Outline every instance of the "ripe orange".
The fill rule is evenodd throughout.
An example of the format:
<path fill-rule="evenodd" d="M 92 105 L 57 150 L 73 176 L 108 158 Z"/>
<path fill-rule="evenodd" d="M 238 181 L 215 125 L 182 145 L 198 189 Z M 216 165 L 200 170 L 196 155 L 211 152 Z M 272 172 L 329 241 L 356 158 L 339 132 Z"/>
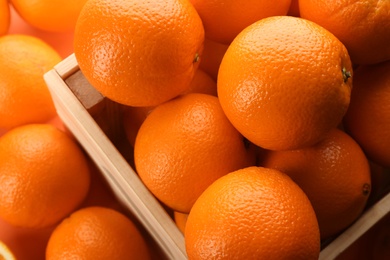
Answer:
<path fill-rule="evenodd" d="M 43 123 L 55 116 L 56 114 L 55 108 L 48 89 L 43 78 L 43 74 L 48 71 L 62 59 L 55 50 L 39 39 L 31 36 L 19 35 L 7 35 L 0 38 L 0 128 L 10 129 L 14 127 L 30 123 Z"/>
<path fill-rule="evenodd" d="M 232 171 L 255 163 L 255 155 L 251 148 L 240 133 L 233 127 L 224 114 L 217 98 L 210 95 L 193 93 L 181 96 L 157 106 L 149 115 L 141 126 L 135 141 L 134 158 L 136 170 L 144 183 L 159 200 L 172 209 L 179 212 L 188 213 L 196 199 L 211 183 L 220 177 Z"/>
<path fill-rule="evenodd" d="M 10 2 L 22 18 L 28 23 L 35 27 L 45 31 L 58 32 L 66 32 L 73 31 L 80 12 L 87 0 L 69 0 L 65 1 L 59 0 L 9 0 Z"/>
<path fill-rule="evenodd" d="M 10 24 L 10 11 L 9 7 L 8 0 L 0 0 L 0 36 L 7 34 Z"/>
<path fill-rule="evenodd" d="M 276 170 L 259 167 L 250 167 L 233 172 L 222 177 L 209 186 L 196 202 L 188 216 L 185 232 L 185 240 L 187 253 L 190 259 L 314 259 L 318 259 L 320 248 L 320 238 L 318 225 L 314 211 L 306 195 L 288 176 Z"/>
<path fill-rule="evenodd" d="M 60 223 L 53 232 L 49 240 L 46 252 L 46 260 L 63 259 L 110 259 L 114 260 L 131 259 L 137 260 L 150 259 L 150 257 L 146 243 L 140 232 L 132 221 L 124 215 L 114 210 L 102 207 L 87 207 L 74 212 Z"/>
<path fill-rule="evenodd" d="M 203 52 L 201 57 L 201 61 L 199 65 L 199 68 L 203 70 L 207 73 L 216 81 L 217 81 L 219 67 L 223 57 L 229 45 L 219 43 L 205 38 Z"/>
<path fill-rule="evenodd" d="M 390 59 L 390 1 L 384 0 L 345 0 L 339 1 L 317 0 L 299 0 L 300 16 L 316 23 L 325 28 L 335 35 L 347 48 L 352 60 L 356 64 L 372 64 L 382 62 Z"/>
<path fill-rule="evenodd" d="M 116 102 L 131 106 L 153 106 L 166 101 L 178 95 L 187 89 L 198 66 L 203 47 L 204 31 L 201 19 L 194 8 L 188 0 L 132 0 L 128 1 L 118 0 L 89 0 L 81 12 L 76 26 L 74 51 L 81 70 L 94 87 L 104 95 Z"/>
<path fill-rule="evenodd" d="M 280 0 L 276 3 L 265 0 L 251 0 L 243 2 L 239 0 L 216 0 L 212 1 L 206 0 L 190 0 L 190 1 L 198 12 L 203 22 L 205 30 L 205 36 L 209 39 L 225 44 L 229 44 L 244 28 L 257 21 L 264 18 L 277 15 L 286 15 L 289 9 L 291 0 Z"/>
<path fill-rule="evenodd" d="M 317 216 L 322 239 L 329 238 L 343 230 L 358 218 L 362 212 L 367 202 L 370 192 L 371 187 L 370 170 L 368 160 L 359 146 L 350 136 L 336 128 L 330 131 L 325 139 L 313 146 L 297 150 L 283 151 L 271 151 L 266 154 L 260 165 L 282 171 L 292 178 L 302 189 L 307 195 L 312 204 Z"/>
<path fill-rule="evenodd" d="M 303 19 L 290 16 L 277 16 L 263 19 L 253 24 L 240 33 L 229 47 L 220 65 L 218 80 L 218 95 L 224 111 L 231 122 L 248 140 L 265 149 L 278 150 L 294 149 L 311 145 L 321 140 L 328 131 L 340 123 L 349 105 L 352 82 L 352 67 L 347 51 L 341 42 L 326 30 L 314 23 Z"/>
<path fill-rule="evenodd" d="M 55 224 L 79 206 L 84 199 L 88 191 L 90 179 L 88 166 L 85 156 L 77 143 L 66 134 L 55 127 L 47 124 L 31 124 L 18 127 L 9 131 L 0 138 L 0 217 L 15 226 L 36 228 L 49 226 Z"/>
<path fill-rule="evenodd" d="M 139 107 L 129 106 L 124 106 L 124 113 L 123 122 L 125 130 L 126 136 L 130 144 L 134 147 L 136 136 L 141 125 L 146 118 L 149 114 L 156 106 Z M 202 93 L 217 96 L 217 89 L 216 82 L 206 73 L 202 69 L 197 69 L 192 80 L 190 84 L 189 89 L 180 94 L 183 95 L 190 93 Z"/>
<path fill-rule="evenodd" d="M 36 28 L 24 21 L 11 5 L 10 11 L 11 19 L 10 27 L 8 33 L 11 34 L 20 34 L 33 36 L 42 40 L 48 44 L 57 51 L 59 55 L 63 58 L 67 57 L 73 53 L 73 37 L 74 33 L 73 31 L 67 32 L 50 32 L 41 30 Z"/>
<path fill-rule="evenodd" d="M 2 241 L 7 245 L 14 255 L 17 260 L 41 260 L 45 259 L 45 251 L 47 243 L 52 232 L 55 226 L 51 226 L 43 228 L 34 228 L 18 227 L 10 225 L 9 223 L 0 218 L 0 241 Z M 2 259 L 0 253 L 0 259 Z"/>
<path fill-rule="evenodd" d="M 370 66 L 359 66 L 355 72 L 354 86 L 352 91 L 351 102 L 350 106 L 345 117 L 344 124 L 346 130 L 361 146 L 369 158 L 373 161 L 385 167 L 390 167 L 390 102 L 390 61 Z"/>

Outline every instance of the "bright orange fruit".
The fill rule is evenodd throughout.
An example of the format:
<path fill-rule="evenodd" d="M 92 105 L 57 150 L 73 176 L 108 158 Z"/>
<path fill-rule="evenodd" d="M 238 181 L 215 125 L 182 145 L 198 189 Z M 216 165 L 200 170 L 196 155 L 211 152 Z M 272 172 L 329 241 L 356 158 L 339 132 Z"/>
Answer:
<path fill-rule="evenodd" d="M 373 64 L 388 60 L 390 59 L 390 1 L 386 0 L 340 0 L 336 1 L 320 0 L 299 0 L 299 8 L 301 17 L 312 21 L 327 29 L 337 37 L 347 48 L 352 60 L 355 64 Z"/>
<path fill-rule="evenodd" d="M 329 132 L 325 138 L 313 146 L 295 150 L 283 151 L 271 151 L 267 153 L 260 165 L 282 171 L 292 178 L 302 189 L 307 195 L 316 213 L 319 224 L 321 236 L 323 240 L 339 233 L 355 221 L 360 215 L 365 207 L 371 191 L 371 177 L 369 164 L 367 158 L 358 144 L 348 135 L 342 131 L 335 128 Z"/>
<path fill-rule="evenodd" d="M 157 106 L 147 117 L 139 129 L 134 148 L 134 158 L 136 169 L 142 181 L 158 199 L 173 210 L 185 213 L 189 212 L 193 204 L 202 192 L 213 182 L 220 177 L 234 170 L 254 164 L 255 154 L 248 143 L 238 131 L 233 127 L 224 114 L 217 97 L 204 94 L 192 93 L 174 99 Z"/>
<path fill-rule="evenodd" d="M 78 210 L 74 212 L 60 223 L 53 232 L 49 240 L 46 252 L 46 260 L 65 259 L 104 259 L 121 260 L 126 259 L 143 260 L 150 259 L 150 255 L 145 241 L 140 232 L 133 222 L 126 216 L 114 210 L 102 207 L 86 207 Z"/>
<path fill-rule="evenodd" d="M 120 0 L 89 0 L 83 8 L 76 26 L 74 51 L 81 69 L 85 76 L 95 88 L 107 97 L 119 103 L 131 106 L 153 106 L 166 101 L 178 95 L 187 89 L 199 64 L 199 57 L 202 51 L 204 38 L 204 31 L 201 19 L 195 9 L 188 0 L 132 0 L 128 1 Z"/>
<path fill-rule="evenodd" d="M 0 217 L 15 226 L 37 228 L 50 226 L 60 221 L 79 206 L 85 198 L 89 188 L 90 178 L 88 165 L 85 155 L 76 142 L 65 133 L 48 124 L 30 124 L 15 128 L 9 131 L 0 138 Z"/>
<path fill-rule="evenodd" d="M 230 45 L 224 56 L 220 66 L 217 84 L 218 88 L 218 96 L 224 111 L 231 122 L 248 140 L 265 149 L 278 150 L 294 149 L 311 145 L 321 140 L 327 132 L 339 124 L 347 110 L 349 104 L 352 85 L 352 66 L 346 49 L 342 43 L 329 32 L 313 22 L 304 19 L 288 16 L 277 16 L 260 20 L 243 30 Z"/>
<path fill-rule="evenodd" d="M 19 14 L 26 22 L 35 27 L 45 31 L 56 32 L 69 32 L 74 30 L 79 14 L 82 8 L 87 1 L 88 0 L 69 0 L 65 1 L 61 0 L 10 0 L 10 2 Z"/>
<path fill-rule="evenodd" d="M 189 259 L 308 259 L 318 259 L 320 250 L 320 235 L 315 213 L 305 193 L 286 175 L 276 170 L 259 167 L 249 167 L 228 174 L 218 179 L 205 190 L 193 206 L 187 220 L 185 231 L 185 238 L 186 248 Z"/>
<path fill-rule="evenodd" d="M 53 68 L 62 59 L 59 55 L 52 47 L 35 37 L 23 35 L 4 35 L 0 39 L 0 128 L 9 129 L 18 126 L 30 123 L 43 123 L 56 116 L 56 111 L 48 89 L 43 78 L 44 73 Z"/>

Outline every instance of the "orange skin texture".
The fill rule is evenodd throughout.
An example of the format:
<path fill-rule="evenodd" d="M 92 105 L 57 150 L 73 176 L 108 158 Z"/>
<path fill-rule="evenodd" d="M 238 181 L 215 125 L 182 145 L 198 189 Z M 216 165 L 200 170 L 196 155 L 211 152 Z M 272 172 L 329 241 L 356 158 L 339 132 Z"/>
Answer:
<path fill-rule="evenodd" d="M 173 98 L 187 89 L 199 64 L 199 57 L 202 52 L 204 37 L 204 31 L 201 19 L 191 4 L 186 0 L 160 0 L 151 2 L 146 0 L 137 1 L 111 0 L 91 0 L 84 6 L 76 26 L 74 51 L 82 72 L 95 88 L 110 99 L 122 104 L 132 106 L 154 106 Z"/>
<path fill-rule="evenodd" d="M 0 216 L 6 221 L 15 226 L 35 228 L 47 227 L 57 223 L 78 207 L 86 197 L 90 182 L 90 173 L 85 155 L 76 142 L 65 133 L 48 124 L 29 124 L 10 130 L 0 138 L 0 202 Z"/>
<path fill-rule="evenodd" d="M 318 0 L 299 0 L 300 17 L 313 21 L 331 32 L 347 47 L 353 63 L 358 64 L 373 64 L 388 60 L 390 59 L 390 2 L 381 0 L 340 0 L 336 1 Z"/>
<path fill-rule="evenodd" d="M 0 36 L 3 35 L 4 35 L 8 32 L 10 24 L 10 11 L 9 7 L 8 0 L 0 0 Z"/>
<path fill-rule="evenodd" d="M 215 181 L 197 200 L 188 216 L 185 232 L 186 249 L 189 259 L 309 259 L 318 259 L 320 250 L 320 238 L 318 226 L 314 211 L 306 195 L 288 176 L 276 170 L 259 167 L 249 167 L 228 174 Z"/>
<path fill-rule="evenodd" d="M 7 35 L 0 38 L 0 67 L 2 72 L 0 75 L 0 128 L 9 129 L 22 125 L 30 123 L 43 123 L 55 116 L 56 114 L 55 108 L 46 84 L 43 78 L 43 74 L 53 68 L 62 59 L 59 55 L 52 47 L 35 37 L 23 35 Z"/>
<path fill-rule="evenodd" d="M 234 170 L 255 164 L 255 154 L 251 146 L 247 147 L 243 137 L 230 123 L 223 112 L 217 97 L 204 94 L 191 93 L 174 99 L 158 106 L 147 117 L 139 130 L 135 143 L 134 152 L 134 158 L 136 170 L 146 187 L 162 202 L 173 210 L 185 213 L 189 212 L 193 204 L 202 192 L 214 181 L 220 177 Z"/>
<path fill-rule="evenodd" d="M 221 63 L 217 82 L 218 88 L 218 96 L 224 111 L 231 122 L 248 140 L 263 148 L 273 150 L 287 150 L 311 145 L 321 140 L 328 131 L 340 123 L 349 106 L 352 83 L 351 77 L 344 80 L 343 69 L 352 76 L 352 67 L 347 51 L 341 42 L 327 31 L 312 22 L 291 16 L 277 16 L 263 19 L 246 28 L 230 45 Z"/>
<path fill-rule="evenodd" d="M 326 239 L 338 233 L 347 227 L 360 216 L 367 202 L 371 188 L 371 177 L 369 164 L 365 155 L 358 144 L 348 135 L 342 131 L 337 129 L 333 129 L 328 133 L 327 137 L 320 142 L 313 146 L 296 150 L 284 151 L 270 151 L 264 157 L 260 165 L 282 171 L 292 178 L 302 189 L 307 195 L 312 204 L 317 216 L 322 239 Z"/>
<path fill-rule="evenodd" d="M 10 2 L 22 18 L 28 23 L 38 29 L 51 32 L 70 32 L 74 30 L 79 13 L 87 0 L 69 0 L 65 1 L 59 0 L 10 0 Z"/>
<path fill-rule="evenodd" d="M 132 221 L 124 215 L 114 210 L 102 207 L 86 207 L 78 210 L 74 212 L 60 223 L 53 232 L 49 240 L 46 251 L 46 260 L 65 259 L 108 259 L 119 260 L 124 259 L 145 260 L 150 259 L 150 257 L 146 243 L 140 232 Z"/>
<path fill-rule="evenodd" d="M 352 92 L 351 103 L 344 120 L 344 125 L 346 129 L 361 146 L 371 160 L 385 167 L 390 167 L 390 152 L 389 154 L 390 141 L 390 61 L 370 66 L 361 66 L 356 69 L 356 78 L 354 81 L 354 87 Z"/>
<path fill-rule="evenodd" d="M 291 0 L 281 0 L 276 3 L 265 0 L 249 0 L 245 1 L 235 0 L 190 0 L 190 1 L 198 12 L 203 22 L 205 30 L 205 34 L 208 39 L 224 44 L 229 44 L 244 28 L 257 21 L 264 18 L 277 15 L 286 15 L 290 6 Z"/>

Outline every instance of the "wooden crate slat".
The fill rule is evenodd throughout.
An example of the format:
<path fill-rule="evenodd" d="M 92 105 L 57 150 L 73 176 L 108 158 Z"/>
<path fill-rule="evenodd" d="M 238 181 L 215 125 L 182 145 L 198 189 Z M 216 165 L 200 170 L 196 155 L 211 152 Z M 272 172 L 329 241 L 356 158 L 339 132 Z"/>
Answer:
<path fill-rule="evenodd" d="M 45 79 L 49 88 L 59 116 L 67 126 L 94 161 L 113 189 L 118 198 L 139 220 L 165 253 L 169 259 L 186 259 L 186 254 L 184 246 L 184 237 L 168 214 L 143 184 L 137 175 L 96 123 L 88 112 L 74 95 L 65 83 L 61 75 L 70 75 L 59 68 L 62 74 L 56 72 L 57 68 L 45 74 Z"/>

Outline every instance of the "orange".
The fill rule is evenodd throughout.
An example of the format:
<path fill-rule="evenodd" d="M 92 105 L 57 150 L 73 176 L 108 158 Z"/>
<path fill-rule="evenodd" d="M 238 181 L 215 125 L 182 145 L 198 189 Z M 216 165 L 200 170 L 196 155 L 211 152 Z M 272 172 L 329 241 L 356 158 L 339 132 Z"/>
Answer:
<path fill-rule="evenodd" d="M 313 22 L 290 16 L 278 16 L 263 19 L 251 25 L 241 32 L 230 45 L 221 63 L 218 78 L 218 95 L 224 111 L 231 122 L 248 140 L 265 149 L 278 150 L 294 149 L 311 145 L 322 139 L 329 130 L 337 126 L 341 121 L 349 105 L 352 82 L 352 67 L 347 51 L 342 43 L 330 33 Z"/>
<path fill-rule="evenodd" d="M 225 175 L 210 185 L 195 203 L 189 214 L 185 230 L 185 238 L 186 248 L 189 259 L 310 259 L 318 259 L 320 248 L 320 238 L 318 226 L 314 211 L 305 193 L 286 175 L 279 171 L 260 167 L 248 167 Z"/>
<path fill-rule="evenodd" d="M 276 3 L 265 0 L 251 0 L 243 2 L 239 0 L 216 0 L 212 1 L 206 0 L 190 0 L 198 12 L 203 22 L 205 30 L 205 36 L 209 39 L 225 44 L 229 44 L 244 28 L 261 19 L 272 16 L 279 15 L 286 15 L 290 6 L 291 0 L 280 0 Z"/>
<path fill-rule="evenodd" d="M 356 76 L 354 80 L 354 86 L 352 91 L 351 102 L 350 106 L 345 117 L 344 124 L 346 130 L 361 146 L 369 158 L 373 161 L 385 167 L 390 167 L 390 151 L 389 153 L 390 142 L 390 61 L 370 66 L 359 66 L 355 72 Z"/>
<path fill-rule="evenodd" d="M 178 95 L 187 89 L 199 64 L 204 38 L 204 31 L 201 19 L 194 8 L 188 0 L 157 0 L 153 1 L 143 0 L 89 0 L 81 12 L 76 26 L 74 51 L 81 70 L 93 86 L 105 96 L 119 103 L 130 106 L 154 106 L 166 101 Z"/>
<path fill-rule="evenodd" d="M 0 259 L 5 260 L 14 260 L 16 259 L 12 252 L 9 249 L 6 244 L 4 244 L 1 240 L 0 242 Z"/>
<path fill-rule="evenodd" d="M 188 214 L 187 213 L 183 213 L 175 211 L 174 214 L 174 220 L 177 226 L 182 233 L 186 232 L 185 231 L 185 226 L 188 218 Z"/>
<path fill-rule="evenodd" d="M 102 207 L 87 207 L 74 212 L 60 223 L 53 232 L 49 240 L 46 252 L 46 260 L 61 259 L 92 259 L 96 260 L 101 259 L 110 259 L 114 260 L 131 259 L 137 260 L 150 259 L 150 257 L 145 240 L 133 222 L 124 215 L 114 210 Z"/>
<path fill-rule="evenodd" d="M 134 147 L 136 136 L 141 125 L 146 118 L 149 114 L 156 106 L 138 107 L 124 106 L 124 116 L 123 121 L 125 129 L 126 136 L 132 146 Z M 217 96 L 217 89 L 216 82 L 206 73 L 202 69 L 197 69 L 191 82 L 189 87 L 186 91 L 180 94 L 182 95 L 190 93 L 202 93 Z"/>
<path fill-rule="evenodd" d="M 14 226 L 37 228 L 49 226 L 58 222 L 78 207 L 87 195 L 90 179 L 88 164 L 85 155 L 76 142 L 63 132 L 51 125 L 43 124 L 30 124 L 15 128 L 9 131 L 0 138 L 0 202 L 0 217 Z"/>
<path fill-rule="evenodd" d="M 11 13 L 11 20 L 10 27 L 8 33 L 11 34 L 20 34 L 33 36 L 42 40 L 48 44 L 58 52 L 62 58 L 66 58 L 73 53 L 73 37 L 74 33 L 73 31 L 67 32 L 52 32 L 44 31 L 34 27 L 23 20 L 20 16 L 11 5 L 10 7 Z"/>
<path fill-rule="evenodd" d="M 56 115 L 56 111 L 48 89 L 43 78 L 44 73 L 52 69 L 54 65 L 61 61 L 59 54 L 51 47 L 39 39 L 31 36 L 19 35 L 8 35 L 0 37 L 0 128 L 10 129 L 14 127 L 30 123 L 42 123 L 47 121 Z"/>
<path fill-rule="evenodd" d="M 230 172 L 246 166 L 254 164 L 255 156 L 253 150 L 243 137 L 231 124 L 226 117 L 219 103 L 218 98 L 210 95 L 193 93 L 181 96 L 157 106 L 144 121 L 140 128 L 135 142 L 134 153 L 134 158 L 136 169 L 141 179 L 149 190 L 162 202 L 173 210 L 185 213 L 189 212 L 193 204 L 199 196 L 213 181 Z"/>
<path fill-rule="evenodd" d="M 33 228 L 19 227 L 13 226 L 8 223 L 0 218 L 0 241 L 2 241 L 7 245 L 14 255 L 17 260 L 45 260 L 45 252 L 47 243 L 51 234 L 55 227 L 54 225 L 49 227 L 41 228 Z M 2 259 L 1 254 L 0 255 L 0 259 Z"/>
<path fill-rule="evenodd" d="M 205 38 L 203 52 L 201 57 L 201 61 L 198 67 L 207 73 L 216 81 L 217 81 L 219 67 L 223 57 L 229 45 L 219 43 Z"/>
<path fill-rule="evenodd" d="M 350 136 L 336 128 L 330 131 L 325 139 L 313 146 L 296 150 L 284 151 L 271 151 L 266 154 L 260 165 L 282 171 L 292 178 L 302 189 L 307 195 L 312 204 L 317 216 L 322 239 L 327 239 L 343 230 L 356 220 L 362 212 L 366 204 L 371 191 L 370 167 L 367 159 L 360 147 Z"/>
<path fill-rule="evenodd" d="M 0 36 L 3 35 L 4 35 L 8 32 L 10 24 L 10 12 L 9 7 L 8 0 L 0 0 Z"/>
<path fill-rule="evenodd" d="M 73 31 L 80 12 L 87 0 L 69 0 L 65 1 L 61 0 L 9 0 L 15 9 L 24 20 L 31 25 L 44 31 L 59 32 L 66 32 Z"/>
<path fill-rule="evenodd" d="M 338 1 L 316 0 L 299 0 L 300 16 L 316 23 L 325 28 L 335 35 L 347 48 L 352 60 L 354 64 L 372 64 L 382 62 L 390 59 L 390 2 L 386 0 L 342 0 Z"/>

